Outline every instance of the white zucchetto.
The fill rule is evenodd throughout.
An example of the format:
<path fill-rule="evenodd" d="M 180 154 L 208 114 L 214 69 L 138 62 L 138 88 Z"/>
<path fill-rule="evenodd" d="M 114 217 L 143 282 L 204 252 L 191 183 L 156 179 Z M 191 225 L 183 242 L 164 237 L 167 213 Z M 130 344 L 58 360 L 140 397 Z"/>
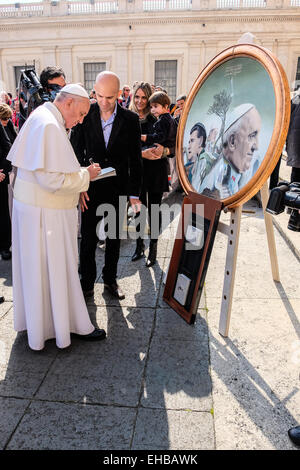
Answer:
<path fill-rule="evenodd" d="M 68 93 L 71 94 L 83 97 L 84 98 L 88 98 L 89 100 L 89 96 L 87 92 L 81 85 L 77 84 L 68 84 L 61 88 L 60 92 Z"/>

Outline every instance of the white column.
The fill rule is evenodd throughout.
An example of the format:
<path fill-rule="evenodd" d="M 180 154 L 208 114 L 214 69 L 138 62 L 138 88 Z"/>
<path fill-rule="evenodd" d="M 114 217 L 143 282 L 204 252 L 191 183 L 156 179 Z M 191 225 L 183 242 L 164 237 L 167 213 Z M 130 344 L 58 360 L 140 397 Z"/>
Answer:
<path fill-rule="evenodd" d="M 128 58 L 128 44 L 116 44 L 115 47 L 115 68 L 114 72 L 119 76 L 120 80 L 120 84 L 121 88 L 126 84 L 131 85 L 129 81 Z"/>
<path fill-rule="evenodd" d="M 192 86 L 202 69 L 202 53 L 200 44 L 190 44 L 189 49 L 189 57 L 188 70 L 187 89 L 182 91 L 186 91 L 186 95 L 189 92 Z"/>
<path fill-rule="evenodd" d="M 48 66 L 55 66 L 56 64 L 55 47 L 46 47 L 48 48 L 43 48 L 43 58 L 42 69 Z"/>
<path fill-rule="evenodd" d="M 57 63 L 56 65 L 62 68 L 65 73 L 67 82 L 72 82 L 73 78 L 72 67 L 72 46 L 68 46 L 62 47 L 58 46 L 57 49 Z"/>
<path fill-rule="evenodd" d="M 203 56 L 204 61 L 203 67 L 205 67 L 215 56 L 217 52 L 217 46 L 216 41 L 203 41 L 205 44 L 205 50 Z"/>
<path fill-rule="evenodd" d="M 137 44 L 133 44 L 132 46 L 131 57 L 131 72 L 132 82 L 137 81 L 144 81 L 146 80 L 145 65 L 145 44 L 143 43 L 139 43 Z M 133 83 L 130 83 L 131 87 Z"/>

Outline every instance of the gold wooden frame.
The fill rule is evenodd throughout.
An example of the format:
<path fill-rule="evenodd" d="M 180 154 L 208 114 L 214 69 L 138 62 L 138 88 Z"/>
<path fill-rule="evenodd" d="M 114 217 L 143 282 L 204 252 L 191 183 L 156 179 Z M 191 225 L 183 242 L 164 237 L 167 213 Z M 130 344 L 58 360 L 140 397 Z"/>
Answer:
<path fill-rule="evenodd" d="M 249 44 L 241 44 L 227 48 L 215 57 L 202 71 L 196 80 L 187 98 L 179 124 L 176 146 L 176 161 L 179 178 L 182 186 L 186 194 L 196 191 L 189 181 L 185 171 L 183 159 L 183 142 L 185 127 L 188 115 L 194 100 L 202 85 L 214 70 L 222 64 L 234 58 L 241 57 L 248 57 L 256 60 L 265 68 L 271 79 L 274 90 L 276 110 L 272 136 L 267 150 L 263 160 L 257 171 L 245 186 L 235 194 L 227 198 L 220 200 L 223 204 L 229 208 L 236 207 L 245 203 L 258 192 L 272 172 L 281 154 L 286 138 L 288 130 L 290 115 L 290 91 L 288 81 L 284 69 L 276 57 L 268 50 L 260 46 Z"/>

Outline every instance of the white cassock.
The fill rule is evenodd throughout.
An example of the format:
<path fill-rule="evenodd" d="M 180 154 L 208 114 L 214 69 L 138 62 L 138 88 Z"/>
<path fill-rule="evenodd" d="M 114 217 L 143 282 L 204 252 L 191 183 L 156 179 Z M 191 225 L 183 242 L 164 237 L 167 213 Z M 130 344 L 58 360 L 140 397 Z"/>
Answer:
<path fill-rule="evenodd" d="M 94 328 L 90 320 L 79 280 L 78 271 L 77 224 L 78 219 L 77 206 L 80 192 L 88 190 L 90 177 L 87 170 L 80 167 L 66 133 L 63 117 L 55 105 L 51 103 L 45 103 L 34 111 L 26 121 L 9 153 L 8 158 L 18 170 L 14 188 L 12 227 L 12 257 L 13 279 L 14 325 L 16 331 L 27 330 L 29 346 L 35 350 L 43 349 L 45 340 L 56 338 L 57 347 L 63 348 L 70 345 L 70 332 L 84 335 L 92 332 Z"/>

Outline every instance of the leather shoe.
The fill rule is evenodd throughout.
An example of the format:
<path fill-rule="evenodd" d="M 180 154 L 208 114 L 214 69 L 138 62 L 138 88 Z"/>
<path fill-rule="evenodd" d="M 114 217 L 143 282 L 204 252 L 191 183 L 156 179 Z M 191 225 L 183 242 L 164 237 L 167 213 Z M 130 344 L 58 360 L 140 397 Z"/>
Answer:
<path fill-rule="evenodd" d="M 156 262 L 157 252 L 157 242 L 150 241 L 149 251 L 148 258 L 146 262 L 146 266 L 149 267 L 153 266 Z"/>
<path fill-rule="evenodd" d="M 131 259 L 132 261 L 136 261 L 140 259 L 144 256 L 144 252 L 145 246 L 143 240 L 140 238 L 138 238 L 136 242 L 136 249 Z"/>
<path fill-rule="evenodd" d="M 2 295 L 0 298 L 0 304 L 4 302 L 5 300 L 5 299 Z"/>
<path fill-rule="evenodd" d="M 12 255 L 10 250 L 4 250 L 0 252 L 1 256 L 3 260 L 10 260 Z"/>
<path fill-rule="evenodd" d="M 110 293 L 113 296 L 119 299 L 120 300 L 125 299 L 125 295 L 120 288 L 116 282 L 113 282 L 115 283 L 107 284 L 105 282 L 104 286 Z"/>
<path fill-rule="evenodd" d="M 292 442 L 298 446 L 300 446 L 300 426 L 296 426 L 288 430 L 288 435 Z"/>
<path fill-rule="evenodd" d="M 94 331 L 89 334 L 85 335 L 83 335 L 72 333 L 72 337 L 73 336 L 77 338 L 80 339 L 87 341 L 98 341 L 102 340 L 106 338 L 106 334 L 105 330 L 97 328 L 95 328 Z"/>

